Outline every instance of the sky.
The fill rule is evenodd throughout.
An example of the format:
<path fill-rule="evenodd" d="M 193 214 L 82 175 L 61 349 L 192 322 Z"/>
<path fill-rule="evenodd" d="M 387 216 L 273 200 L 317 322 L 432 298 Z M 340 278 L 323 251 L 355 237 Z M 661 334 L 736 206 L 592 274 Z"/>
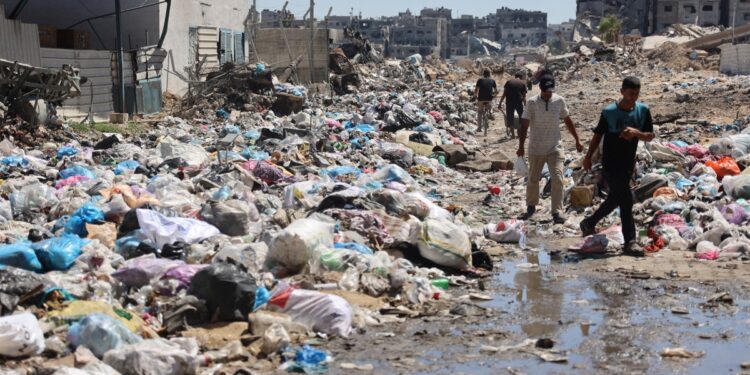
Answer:
<path fill-rule="evenodd" d="M 329 7 L 333 7 L 332 15 L 348 15 L 353 7 L 355 16 L 362 12 L 363 17 L 395 16 L 399 12 L 409 9 L 414 13 L 418 14 L 420 10 L 426 7 L 438 8 L 442 6 L 453 10 L 453 18 L 463 13 L 481 17 L 494 12 L 500 7 L 521 8 L 531 10 L 539 10 L 548 12 L 548 23 L 559 23 L 575 17 L 576 0 L 501 0 L 497 1 L 489 0 L 315 0 L 315 8 L 316 18 L 320 18 L 328 12 Z M 300 19 L 309 7 L 309 0 L 289 0 L 288 9 L 295 13 Z M 258 10 L 269 9 L 280 9 L 283 5 L 285 0 L 257 0 Z"/>

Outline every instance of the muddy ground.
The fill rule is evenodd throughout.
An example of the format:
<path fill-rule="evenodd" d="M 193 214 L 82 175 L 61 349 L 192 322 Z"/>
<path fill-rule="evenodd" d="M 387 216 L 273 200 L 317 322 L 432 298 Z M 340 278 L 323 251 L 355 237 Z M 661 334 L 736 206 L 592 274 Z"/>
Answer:
<path fill-rule="evenodd" d="M 483 281 L 489 301 L 471 301 L 482 308 L 469 304 L 446 313 L 406 320 L 402 323 L 371 327 L 347 340 L 337 339 L 325 346 L 336 359 L 329 374 L 366 373 L 351 368 L 353 364 L 378 374 L 681 374 L 725 374 L 750 373 L 750 303 L 748 299 L 750 276 L 749 262 L 740 260 L 712 262 L 694 260 L 692 252 L 665 250 L 642 259 L 613 255 L 595 258 L 581 258 L 565 250 L 579 238 L 569 231 L 551 232 L 548 217 L 542 214 L 531 225 L 530 250 L 522 251 L 513 246 L 488 248 L 496 264 L 492 278 Z M 718 74 L 708 71 L 674 73 L 656 71 L 643 79 L 642 100 L 651 106 L 655 116 L 678 114 L 681 120 L 707 120 L 715 124 L 731 123 L 736 117 L 750 115 L 750 102 L 746 93 L 728 90 L 721 92 L 698 87 L 689 103 L 676 103 L 672 88 L 683 82 L 703 82 Z M 558 83 L 558 92 L 566 97 L 586 147 L 602 106 L 618 98 L 619 76 L 606 81 Z M 509 217 L 523 209 L 524 203 L 519 197 L 514 207 L 488 207 L 482 204 L 486 194 L 482 182 L 474 184 L 470 173 L 461 187 L 442 193 L 446 200 L 459 202 L 469 211 L 488 221 Z M 500 149 L 514 156 L 518 141 L 505 139 L 501 116 L 498 112 L 490 135 L 484 142 L 488 150 Z M 698 358 L 674 358 L 660 356 L 665 348 L 683 348 Z M 536 342 L 522 346 L 528 340 L 551 339 L 553 349 L 535 349 Z M 505 193 L 523 197 L 521 183 L 512 185 Z M 450 290 L 456 296 L 477 291 L 458 287 Z M 499 176 L 484 176 L 487 181 L 502 180 Z M 565 143 L 572 147 L 572 138 L 565 134 Z"/>

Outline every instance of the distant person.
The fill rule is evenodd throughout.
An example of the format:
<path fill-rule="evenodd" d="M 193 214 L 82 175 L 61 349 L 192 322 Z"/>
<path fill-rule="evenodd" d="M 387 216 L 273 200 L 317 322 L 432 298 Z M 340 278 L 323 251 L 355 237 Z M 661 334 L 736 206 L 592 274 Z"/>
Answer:
<path fill-rule="evenodd" d="M 501 108 L 504 100 L 506 107 L 506 133 L 511 139 L 515 139 L 515 132 L 516 128 L 514 119 L 516 114 L 518 114 L 519 119 L 522 117 L 526 100 L 527 88 L 524 80 L 525 76 L 523 73 L 519 72 L 515 74 L 515 78 L 507 81 L 504 86 L 504 90 L 500 100 L 499 108 Z"/>
<path fill-rule="evenodd" d="M 561 143 L 560 120 L 563 119 L 568 130 L 575 139 L 577 152 L 582 152 L 583 148 L 563 97 L 554 93 L 555 89 L 555 81 L 550 77 L 543 77 L 539 84 L 541 93 L 529 99 L 522 117 L 522 128 L 519 132 L 519 147 L 516 155 L 522 158 L 525 154 L 525 140 L 529 133 L 529 148 L 528 159 L 529 169 L 526 200 L 527 212 L 518 218 L 526 221 L 534 215 L 539 199 L 539 187 L 544 165 L 547 164 L 551 177 L 552 200 L 551 205 L 552 218 L 555 224 L 563 224 L 566 220 L 563 210 L 563 174 L 564 150 Z"/>
<path fill-rule="evenodd" d="M 492 101 L 498 92 L 496 81 L 490 78 L 491 74 L 490 69 L 485 69 L 483 73 L 483 78 L 481 78 L 477 81 L 474 92 L 474 96 L 477 100 L 478 126 L 478 132 L 482 132 L 482 126 L 486 137 L 489 125 L 489 118 L 488 116 L 492 106 L 491 105 Z"/>
<path fill-rule="evenodd" d="M 583 235 L 587 236 L 595 233 L 596 225 L 619 206 L 622 231 L 625 242 L 623 250 L 627 255 L 644 256 L 644 251 L 637 243 L 635 225 L 632 210 L 634 199 L 630 184 L 635 168 L 635 158 L 639 141 L 649 142 L 654 139 L 653 122 L 649 107 L 638 101 L 641 85 L 640 79 L 633 77 L 626 77 L 622 83 L 621 92 L 622 98 L 617 102 L 609 105 L 603 109 L 588 150 L 583 162 L 584 168 L 590 171 L 592 167 L 592 157 L 603 137 L 602 156 L 602 163 L 605 181 L 609 187 L 609 193 L 606 199 L 591 217 L 585 218 L 580 224 Z"/>

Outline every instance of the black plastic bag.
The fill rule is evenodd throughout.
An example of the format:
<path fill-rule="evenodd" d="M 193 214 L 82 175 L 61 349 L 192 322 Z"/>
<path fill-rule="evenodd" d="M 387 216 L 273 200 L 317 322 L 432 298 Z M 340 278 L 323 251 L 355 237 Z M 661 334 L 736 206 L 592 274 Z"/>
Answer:
<path fill-rule="evenodd" d="M 247 319 L 248 314 L 252 312 L 255 300 L 255 295 L 257 287 L 255 278 L 251 275 L 242 271 L 235 265 L 223 263 L 216 263 L 199 271 L 191 281 L 190 293 L 205 301 L 211 321 L 242 321 Z"/>

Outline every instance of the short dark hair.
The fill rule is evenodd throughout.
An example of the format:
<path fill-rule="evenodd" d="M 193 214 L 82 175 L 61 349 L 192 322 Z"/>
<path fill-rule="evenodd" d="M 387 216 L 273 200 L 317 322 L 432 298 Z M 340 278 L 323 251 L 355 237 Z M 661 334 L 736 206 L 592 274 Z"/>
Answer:
<path fill-rule="evenodd" d="M 636 77 L 631 76 L 625 78 L 622 83 L 622 89 L 640 89 L 641 87 L 641 83 L 640 79 Z"/>
<path fill-rule="evenodd" d="M 491 73 L 492 72 L 488 69 L 484 69 L 483 73 L 484 77 L 490 77 Z"/>
<path fill-rule="evenodd" d="M 520 79 L 525 77 L 525 74 L 521 72 L 517 72 L 515 75 L 515 77 Z"/>

